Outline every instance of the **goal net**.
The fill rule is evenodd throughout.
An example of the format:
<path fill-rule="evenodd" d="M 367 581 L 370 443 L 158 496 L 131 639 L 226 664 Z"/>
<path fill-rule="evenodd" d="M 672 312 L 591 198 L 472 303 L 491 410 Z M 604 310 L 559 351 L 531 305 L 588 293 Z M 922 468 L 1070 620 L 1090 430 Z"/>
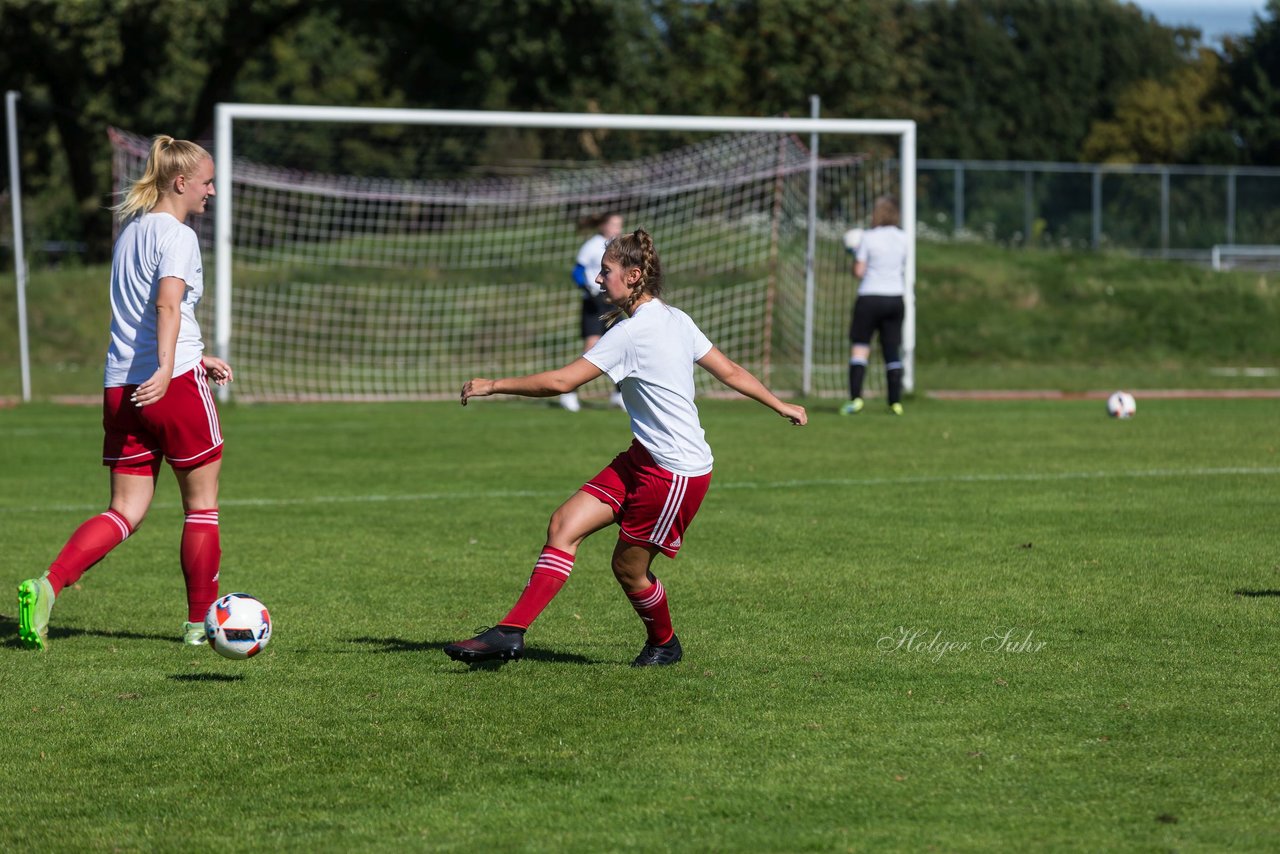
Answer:
<path fill-rule="evenodd" d="M 272 107 L 270 116 L 237 116 L 230 161 L 231 121 L 218 142 L 218 214 L 197 224 L 205 247 L 206 293 L 200 318 L 205 336 L 237 369 L 236 397 L 243 400 L 386 400 L 454 397 L 469 377 L 527 374 L 563 365 L 581 352 L 581 298 L 569 275 L 578 249 L 591 232 L 578 227 L 584 216 L 621 213 L 627 230 L 642 226 L 653 235 L 666 275 L 665 299 L 687 311 L 719 348 L 783 394 L 847 395 L 848 323 L 856 285 L 840 236 L 850 227 L 866 225 L 875 196 L 902 193 L 898 158 L 860 151 L 814 158 L 808 136 L 774 130 L 661 132 L 643 128 L 609 131 L 604 145 L 577 128 L 452 127 L 446 122 L 411 127 L 380 111 L 354 122 L 350 110 L 291 122 Z M 149 141 L 114 131 L 117 178 L 122 183 L 140 173 Z M 706 373 L 696 371 L 699 394 L 723 391 Z M 610 390 L 603 378 L 584 389 L 584 397 L 605 398 Z M 878 383 L 882 369 L 873 365 L 867 376 Z"/>

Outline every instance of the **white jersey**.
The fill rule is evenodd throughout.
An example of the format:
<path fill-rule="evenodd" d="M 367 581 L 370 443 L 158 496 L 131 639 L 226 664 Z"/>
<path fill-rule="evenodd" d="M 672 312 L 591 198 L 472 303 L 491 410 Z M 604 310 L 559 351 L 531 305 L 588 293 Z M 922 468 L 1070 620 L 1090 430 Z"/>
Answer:
<path fill-rule="evenodd" d="M 196 232 L 167 213 L 147 213 L 132 219 L 122 229 L 113 249 L 110 292 L 112 320 L 104 374 L 104 387 L 110 387 L 141 383 L 153 375 L 159 366 L 155 303 L 160 279 L 167 277 L 180 278 L 187 285 L 179 307 L 180 322 L 173 375 L 178 376 L 192 369 L 203 357 L 203 343 L 194 310 L 203 293 L 203 278 L 200 248 Z"/>
<path fill-rule="evenodd" d="M 596 280 L 600 272 L 607 241 L 603 235 L 597 234 L 587 240 L 579 250 L 576 259 L 576 264 L 582 266 L 585 272 L 586 292 L 592 296 L 598 296 L 603 290 Z"/>
<path fill-rule="evenodd" d="M 857 260 L 868 265 L 856 293 L 860 296 L 903 296 L 905 291 L 905 272 L 907 253 L 907 239 L 904 231 L 896 226 L 883 226 L 866 230 L 856 253 Z"/>
<path fill-rule="evenodd" d="M 691 477 L 703 475 L 712 470 L 713 458 L 702 429 L 694 399 L 693 365 L 712 349 L 712 344 L 686 313 L 655 299 L 638 307 L 634 314 L 615 323 L 585 355 L 586 359 L 606 373 L 620 388 L 626 410 L 630 416 L 632 432 L 660 466 L 674 473 Z"/>

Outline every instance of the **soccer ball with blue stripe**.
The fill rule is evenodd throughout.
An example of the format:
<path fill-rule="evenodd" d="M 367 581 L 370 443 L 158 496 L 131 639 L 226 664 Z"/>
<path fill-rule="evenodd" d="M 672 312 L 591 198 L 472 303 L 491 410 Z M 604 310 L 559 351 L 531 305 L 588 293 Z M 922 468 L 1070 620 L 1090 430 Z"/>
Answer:
<path fill-rule="evenodd" d="M 244 593 L 231 593 L 220 598 L 209 608 L 204 622 L 206 635 L 212 648 L 222 656 L 232 659 L 245 659 L 257 655 L 270 641 L 272 630 L 272 622 L 267 608 L 256 598 Z"/>

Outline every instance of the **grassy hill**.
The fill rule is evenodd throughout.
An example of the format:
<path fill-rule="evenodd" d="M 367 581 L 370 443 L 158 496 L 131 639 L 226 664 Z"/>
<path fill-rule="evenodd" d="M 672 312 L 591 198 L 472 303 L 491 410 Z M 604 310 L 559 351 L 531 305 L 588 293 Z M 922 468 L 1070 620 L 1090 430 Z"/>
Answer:
<path fill-rule="evenodd" d="M 1064 389 L 1206 387 L 1275 387 L 1280 379 L 1264 370 L 1261 376 L 1243 375 L 1246 368 L 1280 368 L 1280 278 L 1277 274 L 1217 273 L 1182 263 L 1139 259 L 1109 254 L 1026 251 L 979 245 L 921 244 L 918 266 L 917 390 L 979 388 L 1051 388 Z M 35 395 L 95 394 L 106 337 L 106 266 L 69 266 L 34 272 L 27 290 Z M 20 393 L 14 280 L 11 272 L 0 276 L 0 397 Z"/>
<path fill-rule="evenodd" d="M 996 247 L 922 244 L 919 262 L 917 363 L 922 388 L 1057 388 L 1073 390 L 1101 387 L 1206 387 L 1280 384 L 1276 377 L 1222 376 L 1229 371 L 1280 365 L 1280 275 L 1213 271 L 1184 263 L 1132 258 L 1120 255 L 1007 250 Z"/>

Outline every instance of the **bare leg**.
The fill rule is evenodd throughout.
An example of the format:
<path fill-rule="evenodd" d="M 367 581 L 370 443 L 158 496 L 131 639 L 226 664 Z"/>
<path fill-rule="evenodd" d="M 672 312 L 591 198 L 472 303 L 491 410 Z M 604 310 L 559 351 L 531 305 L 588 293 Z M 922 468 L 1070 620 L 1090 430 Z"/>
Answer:
<path fill-rule="evenodd" d="M 575 555 L 579 546 L 589 535 L 614 523 L 615 513 L 612 506 L 585 492 L 578 491 L 553 512 L 548 527 L 546 545 Z"/>

